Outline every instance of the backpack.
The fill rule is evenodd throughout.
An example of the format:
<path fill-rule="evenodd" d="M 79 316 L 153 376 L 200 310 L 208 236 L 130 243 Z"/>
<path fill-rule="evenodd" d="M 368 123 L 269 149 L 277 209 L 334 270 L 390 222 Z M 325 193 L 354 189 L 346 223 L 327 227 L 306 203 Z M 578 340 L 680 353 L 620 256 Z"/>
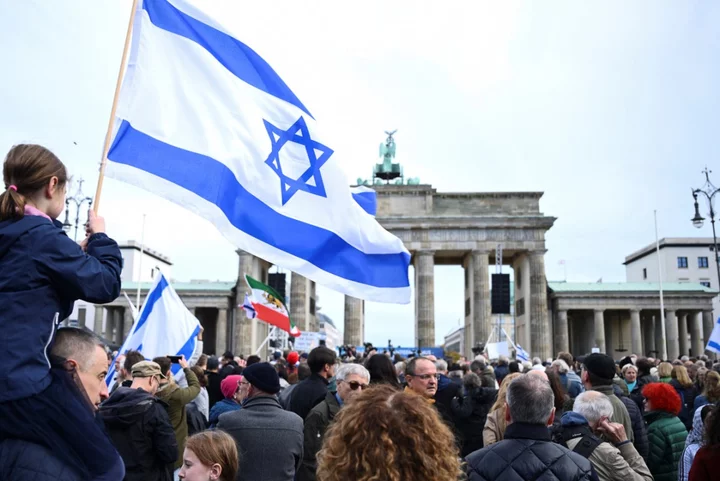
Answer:
<path fill-rule="evenodd" d="M 567 442 L 572 439 L 582 438 L 580 440 L 572 451 L 588 459 L 596 448 L 602 443 L 601 439 L 590 432 L 588 426 L 580 426 L 572 428 L 567 428 L 563 429 L 560 437 L 562 441 L 561 444 L 568 448 Z"/>

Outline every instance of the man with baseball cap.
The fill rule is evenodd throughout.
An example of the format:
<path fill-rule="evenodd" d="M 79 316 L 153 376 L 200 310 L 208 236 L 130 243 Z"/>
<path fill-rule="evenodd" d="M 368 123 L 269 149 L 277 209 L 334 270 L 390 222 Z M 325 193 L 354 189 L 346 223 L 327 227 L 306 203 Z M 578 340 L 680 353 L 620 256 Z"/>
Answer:
<path fill-rule="evenodd" d="M 242 462 L 242 467 L 236 479 L 240 481 L 270 480 L 277 481 L 293 481 L 303 456 L 303 420 L 296 414 L 283 409 L 276 396 L 280 389 L 279 377 L 274 367 L 265 361 L 246 367 L 243 372 L 244 379 L 240 382 L 241 396 L 245 398 L 241 410 L 221 414 L 216 428 L 226 432 L 235 439 Z"/>
<path fill-rule="evenodd" d="M 174 432 L 166 410 L 166 404 L 154 396 L 160 384 L 160 379 L 166 379 L 159 365 L 151 361 L 142 361 L 132 365 L 131 372 L 133 381 L 131 387 L 119 387 L 106 402 L 100 406 L 100 412 L 112 441 L 124 461 L 126 472 L 125 481 L 156 480 L 168 481 L 173 479 L 173 465 L 178 455 L 178 448 Z"/>

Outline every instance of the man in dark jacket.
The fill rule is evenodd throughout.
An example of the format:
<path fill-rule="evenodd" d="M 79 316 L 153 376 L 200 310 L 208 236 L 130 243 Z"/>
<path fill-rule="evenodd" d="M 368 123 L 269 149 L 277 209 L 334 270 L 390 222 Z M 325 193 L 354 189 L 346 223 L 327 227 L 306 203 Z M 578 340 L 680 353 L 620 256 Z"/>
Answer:
<path fill-rule="evenodd" d="M 297 473 L 297 481 L 316 481 L 317 454 L 321 449 L 325 433 L 336 415 L 342 407 L 369 386 L 370 375 L 366 368 L 359 364 L 343 364 L 338 370 L 336 375 L 337 385 L 337 393 L 327 393 L 325 400 L 313 408 L 305 420 L 304 429 L 303 461 Z"/>
<path fill-rule="evenodd" d="M 457 422 L 457 426 L 461 441 L 461 456 L 464 457 L 483 447 L 483 432 L 488 413 L 497 397 L 497 390 L 493 387 L 482 387 L 480 378 L 474 373 L 469 373 L 463 379 L 465 394 L 452 401 L 452 410 Z"/>
<path fill-rule="evenodd" d="M 303 421 L 298 415 L 283 410 L 275 396 L 280 391 L 279 377 L 275 368 L 268 363 L 257 363 L 245 368 L 243 375 L 245 379 L 240 384 L 247 397 L 241 410 L 225 413 L 220 416 L 217 429 L 227 432 L 236 441 L 241 461 L 241 468 L 236 476 L 236 481 L 293 481 L 303 455 Z"/>
<path fill-rule="evenodd" d="M 213 406 L 224 398 L 221 388 L 222 376 L 218 371 L 219 369 L 219 359 L 214 356 L 208 359 L 207 364 L 206 374 L 208 381 L 207 389 L 209 402 L 209 406 L 208 409 L 211 410 Z"/>
<path fill-rule="evenodd" d="M 447 376 L 448 372 L 448 365 L 445 360 L 441 359 L 434 362 L 438 375 L 438 387 L 434 397 L 436 407 L 446 425 L 455 433 L 457 439 L 458 435 L 455 416 L 452 411 L 452 400 L 462 394 L 462 385 L 453 381 Z"/>
<path fill-rule="evenodd" d="M 311 371 L 310 377 L 304 381 L 300 382 L 294 389 L 289 402 L 288 409 L 304 419 L 315 406 L 324 400 L 328 390 L 329 379 L 333 377 L 334 373 L 336 358 L 335 351 L 323 346 L 319 346 L 311 351 L 308 357 L 308 365 Z"/>
<path fill-rule="evenodd" d="M 508 385 L 506 419 L 508 423 L 504 440 L 470 454 L 466 459 L 469 481 L 520 481 L 536 479 L 551 479 L 561 481 L 582 481 L 598 479 L 589 461 L 585 458 L 552 441 L 548 427 L 554 423 L 554 394 L 548 382 L 537 376 L 521 376 Z"/>
<path fill-rule="evenodd" d="M 509 373 L 508 358 L 505 356 L 499 356 L 497 368 L 496 366 L 495 371 L 495 376 L 499 386 L 504 379 Z"/>
<path fill-rule="evenodd" d="M 471 372 L 475 373 L 479 377 L 481 381 L 482 387 L 495 388 L 498 384 L 496 380 L 495 375 L 490 367 L 488 367 L 484 357 L 480 355 L 471 363 L 470 368 Z"/>
<path fill-rule="evenodd" d="M 150 361 L 143 361 L 134 365 L 131 369 L 133 380 L 131 387 L 120 387 L 106 402 L 101 405 L 100 412 L 113 443 L 123 459 L 126 469 L 125 481 L 140 481 L 149 480 L 168 481 L 172 480 L 173 464 L 177 458 L 178 450 L 174 432 L 167 413 L 165 403 L 154 397 L 159 385 L 159 379 L 164 378 L 159 365 Z"/>

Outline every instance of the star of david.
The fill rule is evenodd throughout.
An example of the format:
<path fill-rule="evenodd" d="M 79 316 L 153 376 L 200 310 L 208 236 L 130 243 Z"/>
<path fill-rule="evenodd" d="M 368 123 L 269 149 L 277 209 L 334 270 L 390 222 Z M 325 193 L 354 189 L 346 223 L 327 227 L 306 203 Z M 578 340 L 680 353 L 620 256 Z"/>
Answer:
<path fill-rule="evenodd" d="M 265 162 L 278 176 L 281 182 L 282 204 L 285 205 L 299 190 L 322 197 L 327 197 L 320 169 L 335 151 L 312 139 L 302 115 L 297 121 L 286 130 L 277 127 L 266 120 L 263 120 L 267 131 L 272 143 L 272 150 Z M 310 166 L 296 179 L 292 178 L 284 173 L 280 160 L 280 152 L 287 142 L 292 142 L 304 146 Z"/>

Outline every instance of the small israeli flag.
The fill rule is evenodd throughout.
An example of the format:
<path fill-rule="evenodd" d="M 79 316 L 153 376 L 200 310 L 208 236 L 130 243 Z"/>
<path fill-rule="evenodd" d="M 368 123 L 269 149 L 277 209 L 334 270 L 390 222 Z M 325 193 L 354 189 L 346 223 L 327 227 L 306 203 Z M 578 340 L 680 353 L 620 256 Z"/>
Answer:
<path fill-rule="evenodd" d="M 516 359 L 520 361 L 527 361 L 531 360 L 529 355 L 520 345 L 516 345 Z"/>

